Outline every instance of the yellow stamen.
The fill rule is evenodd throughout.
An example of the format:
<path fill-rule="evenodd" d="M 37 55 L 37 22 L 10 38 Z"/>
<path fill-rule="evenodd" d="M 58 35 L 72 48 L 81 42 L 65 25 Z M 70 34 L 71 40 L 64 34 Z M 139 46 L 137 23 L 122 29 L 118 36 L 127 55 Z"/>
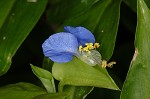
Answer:
<path fill-rule="evenodd" d="M 104 68 L 108 67 L 112 68 L 113 65 L 117 63 L 115 62 L 114 61 L 107 64 L 107 61 L 105 60 L 103 60 L 101 64 L 102 68 Z"/>
<path fill-rule="evenodd" d="M 83 51 L 83 48 L 81 44 L 79 47 L 79 52 Z"/>
<path fill-rule="evenodd" d="M 94 46 L 94 48 L 99 48 L 100 46 L 100 44 L 99 43 L 95 43 Z"/>
<path fill-rule="evenodd" d="M 88 47 L 84 47 L 83 50 L 84 51 L 88 52 L 89 50 L 89 48 Z"/>
<path fill-rule="evenodd" d="M 86 43 L 86 45 L 88 48 L 90 50 L 94 49 L 93 43 Z"/>
<path fill-rule="evenodd" d="M 84 45 L 89 46 L 93 46 L 93 43 L 87 43 Z"/>
<path fill-rule="evenodd" d="M 107 64 L 107 61 L 105 60 L 103 60 L 101 64 L 102 68 L 106 68 Z"/>
<path fill-rule="evenodd" d="M 86 52 L 90 53 L 91 51 L 92 50 L 98 48 L 100 46 L 99 43 L 93 43 L 95 44 L 91 43 L 87 43 L 85 44 L 86 46 L 84 47 L 83 48 L 81 44 L 79 47 L 79 52 L 85 51 Z"/>

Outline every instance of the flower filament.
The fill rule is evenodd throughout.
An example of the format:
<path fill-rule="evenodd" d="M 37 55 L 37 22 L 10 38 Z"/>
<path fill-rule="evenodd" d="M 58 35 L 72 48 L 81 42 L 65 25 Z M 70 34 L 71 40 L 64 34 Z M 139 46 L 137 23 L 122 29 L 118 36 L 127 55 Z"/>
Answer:
<path fill-rule="evenodd" d="M 101 64 L 101 67 L 104 68 L 108 67 L 112 68 L 114 64 L 117 64 L 115 63 L 117 62 L 113 61 L 109 63 L 108 64 L 106 60 L 103 60 Z"/>

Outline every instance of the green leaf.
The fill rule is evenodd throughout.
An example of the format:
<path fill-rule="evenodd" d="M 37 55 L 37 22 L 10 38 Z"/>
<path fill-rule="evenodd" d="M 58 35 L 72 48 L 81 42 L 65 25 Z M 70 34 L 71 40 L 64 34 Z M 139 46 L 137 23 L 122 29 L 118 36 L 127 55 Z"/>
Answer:
<path fill-rule="evenodd" d="M 0 12 L 0 16 L 6 17 L 7 15 L 7 18 L 3 18 L 0 22 L 0 25 L 2 25 L 0 29 L 0 65 L 0 75 L 1 75 L 7 72 L 11 64 L 11 59 L 21 44 L 30 32 L 42 14 L 45 8 L 47 1 L 48 0 L 37 0 L 37 2 L 27 2 L 27 0 L 18 0 L 14 3 L 13 1 L 15 0 L 10 1 L 12 2 L 8 1 L 7 4 L 8 2 L 11 3 L 7 6 L 0 6 L 5 8 L 0 9 L 1 13 Z M 5 1 L 1 1 L 0 3 L 3 2 Z M 6 10 L 7 8 L 7 12 L 5 12 Z M 2 14 L 5 13 L 5 15 Z"/>
<path fill-rule="evenodd" d="M 78 14 L 75 16 L 70 17 L 66 19 L 63 25 L 63 26 L 67 25 L 74 26 L 83 26 L 87 28 L 88 29 L 93 32 L 96 38 L 96 42 L 100 43 L 100 45 L 101 45 L 99 50 L 102 56 L 105 60 L 108 60 L 111 56 L 112 55 L 115 44 L 118 27 L 119 20 L 120 14 L 120 4 L 121 0 L 100 0 L 97 2 L 91 7 L 83 13 L 82 14 Z"/>
<path fill-rule="evenodd" d="M 66 92 L 70 94 L 65 98 L 68 99 L 85 99 L 86 96 L 92 91 L 94 87 L 82 86 L 70 86 L 66 85 L 65 87 L 64 85 L 63 92 Z"/>
<path fill-rule="evenodd" d="M 42 94 L 46 94 L 46 91 L 43 89 L 39 87 L 29 83 L 19 82 L 21 83 L 12 84 L 1 87 L 0 88 L 0 97 L 3 99 L 31 99 L 36 96 Z"/>
<path fill-rule="evenodd" d="M 137 0 L 123 0 L 135 13 L 137 10 Z M 150 0 L 144 0 L 149 8 L 150 8 Z"/>
<path fill-rule="evenodd" d="M 90 9 L 95 3 L 99 1 L 100 0 L 73 0 L 75 1 L 67 0 L 60 0 L 62 1 L 52 6 L 53 8 L 53 10 L 50 10 L 49 14 L 48 12 L 49 22 L 57 24 L 55 23 L 61 23 L 66 19 L 70 18 L 71 17 L 77 16 L 83 14 L 86 10 L 87 12 L 89 8 Z M 67 10 L 67 14 L 66 12 Z"/>
<path fill-rule="evenodd" d="M 59 91 L 62 92 L 63 90 L 64 85 L 83 86 L 92 86 L 96 87 L 105 88 L 116 90 L 119 90 L 115 83 L 111 78 L 106 70 L 107 69 L 102 69 L 100 66 L 99 69 L 97 69 L 88 65 L 75 57 L 71 62 L 61 64 L 57 63 L 54 63 L 52 70 L 52 75 L 53 73 L 54 78 L 60 81 L 59 87 Z"/>
<path fill-rule="evenodd" d="M 68 99 L 74 99 L 72 98 L 77 99 L 84 99 L 84 97 L 85 97 L 92 91 L 93 87 L 88 87 L 74 86 L 64 86 L 64 92 L 67 92 L 67 95 L 63 93 L 52 94 L 40 95 L 35 98 L 36 99 L 41 99 L 42 96 L 42 99 L 47 99 L 51 98 L 56 99 L 54 98 L 59 99 L 65 99 L 63 98 Z M 48 70 L 51 71 L 51 66 L 52 68 L 51 64 L 52 66 L 52 61 L 48 58 L 44 57 L 43 64 L 43 68 Z"/>
<path fill-rule="evenodd" d="M 44 69 L 31 65 L 33 73 L 40 79 L 46 89 L 48 93 L 52 93 L 56 92 L 55 87 L 54 79 L 53 78 L 52 74 L 48 71 Z"/>
<path fill-rule="evenodd" d="M 42 94 L 35 97 L 32 99 L 67 99 L 65 98 L 69 95 L 66 93 L 53 93 L 49 94 Z"/>
<path fill-rule="evenodd" d="M 7 16 L 11 10 L 11 9 L 13 5 L 16 0 L 9 0 L 6 2 L 2 0 L 0 2 L 0 13 L 1 11 L 0 18 L 0 28 L 1 30 L 1 26 L 2 26 L 4 22 L 7 17 Z"/>
<path fill-rule="evenodd" d="M 149 69 L 150 63 L 150 45 L 149 47 L 150 41 L 150 11 L 144 2 L 144 0 L 138 0 L 137 4 L 138 4 L 137 10 L 138 16 L 138 20 L 136 32 L 135 47 L 135 54 L 134 54 L 128 74 L 128 75 L 124 84 L 121 95 L 121 99 L 149 99 L 150 97 L 150 93 L 149 95 L 150 89 L 150 85 L 149 87 L 150 81 L 150 67 Z"/>

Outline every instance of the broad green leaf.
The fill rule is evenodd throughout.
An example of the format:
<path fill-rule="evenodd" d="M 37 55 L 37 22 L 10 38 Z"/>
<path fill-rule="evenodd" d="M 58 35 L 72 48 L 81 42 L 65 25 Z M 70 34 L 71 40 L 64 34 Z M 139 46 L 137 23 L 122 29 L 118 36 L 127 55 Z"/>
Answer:
<path fill-rule="evenodd" d="M 30 32 L 42 14 L 45 8 L 47 1 L 48 0 L 37 0 L 37 2 L 27 2 L 27 0 L 19 0 L 15 2 L 14 5 L 10 5 L 13 6 L 10 8 L 12 8 L 8 15 L 6 19 L 3 18 L 4 22 L 1 21 L 2 26 L 0 29 L 0 65 L 0 75 L 1 75 L 7 72 L 11 64 L 11 59 L 21 44 Z M 7 6 L 3 6 L 6 7 L 1 10 L 0 16 L 2 16 L 2 15 L 6 8 L 7 10 Z M 10 2 L 9 0 L 8 2 Z M 3 7 L 2 5 L 1 7 Z"/>
<path fill-rule="evenodd" d="M 68 99 L 85 99 L 85 98 L 93 89 L 93 87 L 83 86 L 64 86 L 63 91 L 68 93 L 69 95 L 65 98 Z"/>
<path fill-rule="evenodd" d="M 135 13 L 137 10 L 137 0 L 123 0 Z M 144 0 L 149 8 L 150 8 L 150 0 Z"/>
<path fill-rule="evenodd" d="M 101 45 L 99 50 L 101 53 L 102 57 L 106 60 L 108 60 L 111 56 L 113 52 L 114 47 L 117 33 L 119 20 L 120 13 L 119 12 L 120 8 L 120 4 L 121 0 L 99 0 L 99 1 L 95 3 L 92 7 L 83 13 L 81 14 L 76 15 L 78 16 L 73 16 L 66 19 L 63 25 L 63 26 L 67 25 L 74 26 L 83 26 L 87 28 L 88 29 L 93 32 L 96 38 L 96 42 L 100 43 L 100 45 Z"/>
<path fill-rule="evenodd" d="M 7 17 L 7 16 L 9 13 L 13 5 L 16 0 L 7 0 L 7 2 L 2 0 L 0 2 L 0 13 L 1 11 L 0 18 L 0 28 L 1 30 L 1 26 L 2 26 L 4 22 Z"/>
<path fill-rule="evenodd" d="M 52 93 L 56 92 L 55 87 L 54 79 L 53 78 L 52 74 L 48 71 L 44 69 L 31 65 L 33 73 L 40 79 L 46 89 L 48 93 Z"/>
<path fill-rule="evenodd" d="M 60 82 L 59 86 L 59 90 L 60 92 L 63 91 L 64 84 L 65 85 L 82 86 L 92 86 L 96 87 L 105 88 L 116 90 L 119 90 L 115 83 L 109 75 L 107 71 L 105 70 L 107 69 L 102 69 L 100 66 L 99 69 L 97 69 L 88 65 L 75 57 L 71 62 L 61 64 L 57 63 L 54 63 L 54 64 L 52 68 L 52 73 L 55 79 L 59 80 Z"/>
<path fill-rule="evenodd" d="M 135 47 L 135 54 L 134 54 L 128 74 L 122 90 L 121 99 L 149 99 L 150 97 L 150 85 L 149 87 L 150 81 L 150 67 L 149 69 L 150 63 L 150 45 L 149 47 L 150 41 L 150 11 L 144 2 L 144 0 L 138 0 L 137 5 L 138 20 L 136 32 Z"/>
<path fill-rule="evenodd" d="M 3 99 L 31 99 L 36 96 L 42 94 L 46 94 L 46 91 L 43 89 L 39 87 L 29 83 L 19 82 L 21 83 L 12 84 L 1 87 L 0 88 L 0 98 Z"/>
<path fill-rule="evenodd" d="M 51 93 L 47 94 L 42 94 L 35 97 L 32 99 L 67 99 L 65 98 L 69 95 L 66 93 Z"/>

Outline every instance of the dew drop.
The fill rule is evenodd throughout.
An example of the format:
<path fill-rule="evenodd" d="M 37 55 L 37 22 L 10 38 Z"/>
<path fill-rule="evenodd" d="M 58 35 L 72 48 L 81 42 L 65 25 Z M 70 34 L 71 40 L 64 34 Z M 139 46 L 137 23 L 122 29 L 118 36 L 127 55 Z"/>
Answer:
<path fill-rule="evenodd" d="M 5 35 L 2 39 L 5 40 L 6 39 Z"/>

